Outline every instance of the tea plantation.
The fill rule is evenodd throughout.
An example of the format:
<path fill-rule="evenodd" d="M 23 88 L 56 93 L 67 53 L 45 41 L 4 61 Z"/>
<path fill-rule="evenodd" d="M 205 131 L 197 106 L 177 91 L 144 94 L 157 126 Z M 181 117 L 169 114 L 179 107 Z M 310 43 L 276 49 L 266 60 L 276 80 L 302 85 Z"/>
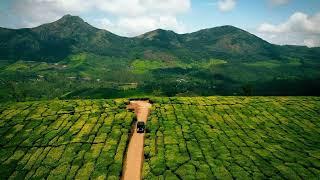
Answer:
<path fill-rule="evenodd" d="M 198 98 L 160 98 L 154 99 L 151 115 L 147 125 L 147 133 L 145 143 L 145 159 L 143 171 L 144 179 L 247 179 L 320 179 L 320 97 L 200 97 Z"/>
<path fill-rule="evenodd" d="M 65 179 L 88 179 L 89 177 L 93 179 L 117 179 L 121 176 L 123 160 L 125 153 L 130 133 L 130 129 L 133 117 L 133 113 L 127 111 L 125 108 L 124 100 L 84 100 L 62 101 L 50 101 L 23 103 L 0 105 L 0 179 Z"/>
<path fill-rule="evenodd" d="M 153 103 L 146 131 L 144 153 L 143 179 L 296 179 L 320 179 L 320 97 L 180 97 L 178 98 L 152 98 Z M 123 170 L 122 168 L 130 134 L 131 126 L 135 115 L 125 109 L 126 98 L 113 100 L 99 100 L 41 101 L 18 103 L 0 104 L 0 179 L 119 179 Z"/>

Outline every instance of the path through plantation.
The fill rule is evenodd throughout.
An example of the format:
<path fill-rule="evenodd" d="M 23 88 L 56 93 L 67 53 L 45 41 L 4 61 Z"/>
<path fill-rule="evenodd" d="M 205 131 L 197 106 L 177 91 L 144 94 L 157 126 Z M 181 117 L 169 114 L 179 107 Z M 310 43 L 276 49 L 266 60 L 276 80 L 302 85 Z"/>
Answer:
<path fill-rule="evenodd" d="M 122 179 L 125 180 L 140 180 L 141 178 L 141 173 L 143 162 L 144 137 L 145 133 L 137 133 L 136 126 L 135 126 L 133 134 L 130 140 L 129 145 L 127 152 L 123 175 Z M 132 109 L 136 113 L 137 119 L 138 121 L 142 121 L 146 123 L 149 113 L 151 105 L 148 101 L 130 101 L 130 104 L 128 105 L 128 109 Z"/>

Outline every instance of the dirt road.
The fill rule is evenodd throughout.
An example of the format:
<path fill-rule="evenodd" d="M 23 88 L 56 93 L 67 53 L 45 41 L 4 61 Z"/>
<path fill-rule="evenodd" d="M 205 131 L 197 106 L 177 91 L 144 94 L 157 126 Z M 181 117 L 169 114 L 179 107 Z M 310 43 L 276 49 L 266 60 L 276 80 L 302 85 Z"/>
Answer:
<path fill-rule="evenodd" d="M 127 153 L 123 176 L 122 179 L 125 180 L 140 180 L 141 178 L 141 171 L 143 163 L 144 158 L 143 160 L 144 137 L 144 133 L 137 133 L 136 128 L 135 126 L 134 132 L 129 143 L 129 145 Z M 140 121 L 144 121 L 146 124 L 149 113 L 151 105 L 148 101 L 130 101 L 130 104 L 128 105 L 128 109 L 133 109 L 135 112 L 137 116 L 137 120 Z"/>

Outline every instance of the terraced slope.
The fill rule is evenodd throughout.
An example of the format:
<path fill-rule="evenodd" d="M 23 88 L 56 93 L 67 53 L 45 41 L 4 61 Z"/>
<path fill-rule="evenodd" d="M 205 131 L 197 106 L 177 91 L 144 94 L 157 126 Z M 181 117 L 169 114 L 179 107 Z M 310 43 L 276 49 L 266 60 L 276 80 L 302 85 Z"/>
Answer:
<path fill-rule="evenodd" d="M 252 97 L 248 98 L 238 97 L 204 97 L 202 98 L 163 98 L 155 99 L 151 112 L 145 143 L 145 159 L 143 173 L 145 179 L 154 179 L 158 178 L 173 179 L 230 179 L 234 178 L 241 179 L 263 179 L 267 178 L 280 179 L 318 179 L 320 175 L 320 97 Z"/>
<path fill-rule="evenodd" d="M 5 105 L 0 106 L 0 179 L 20 179 L 24 178 L 40 179 L 44 178 L 53 179 L 70 179 L 74 178 L 81 179 L 96 178 L 105 179 L 119 179 L 122 171 L 123 158 L 125 153 L 129 137 L 133 114 L 125 109 L 124 100 L 76 100 L 74 101 L 48 101 Z"/>

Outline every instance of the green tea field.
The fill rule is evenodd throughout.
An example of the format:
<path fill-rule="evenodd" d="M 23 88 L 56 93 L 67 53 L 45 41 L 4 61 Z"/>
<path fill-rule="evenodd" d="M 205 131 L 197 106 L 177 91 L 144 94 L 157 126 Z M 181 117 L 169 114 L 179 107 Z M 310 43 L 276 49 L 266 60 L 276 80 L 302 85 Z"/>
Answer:
<path fill-rule="evenodd" d="M 151 98 L 153 103 L 146 127 L 144 146 L 144 159 L 142 173 L 142 179 L 290 179 L 320 179 L 320 97 L 216 97 L 191 97 Z M 121 179 L 123 168 L 131 132 L 130 130 L 135 116 L 133 112 L 126 110 L 127 99 L 115 99 L 113 100 L 76 100 L 64 101 L 58 100 L 0 104 L 0 179 Z"/>
<path fill-rule="evenodd" d="M 248 98 L 234 97 L 203 97 L 201 98 L 162 98 L 156 99 L 151 112 L 145 143 L 145 159 L 143 173 L 145 179 L 248 179 L 320 179 L 320 98 L 316 97 L 252 97 Z"/>
<path fill-rule="evenodd" d="M 41 179 L 45 178 L 50 179 L 88 179 L 89 177 L 93 179 L 117 179 L 121 176 L 123 159 L 130 133 L 130 129 L 133 117 L 133 113 L 127 111 L 122 100 L 83 100 L 79 101 L 58 101 L 23 103 L 13 104 L 1 106 L 0 125 L 0 179 Z"/>

